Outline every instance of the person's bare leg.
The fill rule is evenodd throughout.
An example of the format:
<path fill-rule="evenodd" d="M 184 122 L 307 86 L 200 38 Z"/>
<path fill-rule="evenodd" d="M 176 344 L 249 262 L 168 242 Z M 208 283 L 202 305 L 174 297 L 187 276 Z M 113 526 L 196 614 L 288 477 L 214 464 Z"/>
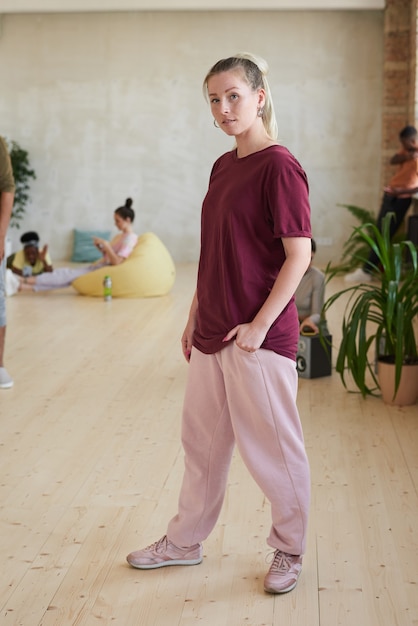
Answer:
<path fill-rule="evenodd" d="M 23 279 L 20 279 L 20 284 L 18 292 L 19 291 L 32 291 L 34 290 L 35 280 L 34 278 L 29 279 L 29 278 L 24 281 Z M 31 282 L 28 281 L 31 280 Z"/>

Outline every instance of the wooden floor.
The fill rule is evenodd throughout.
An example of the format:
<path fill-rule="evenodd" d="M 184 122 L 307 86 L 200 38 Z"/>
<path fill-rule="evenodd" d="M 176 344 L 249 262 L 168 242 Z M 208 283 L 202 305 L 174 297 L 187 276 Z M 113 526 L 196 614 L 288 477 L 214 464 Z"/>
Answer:
<path fill-rule="evenodd" d="M 363 399 L 344 390 L 337 375 L 313 380 L 300 380 L 299 404 L 311 466 L 313 491 L 308 546 L 302 575 L 296 590 L 284 596 L 265 595 L 262 587 L 269 551 L 265 541 L 270 525 L 269 506 L 249 476 L 238 455 L 234 457 L 226 499 L 219 523 L 204 545 L 204 561 L 200 566 L 144 571 L 131 569 L 124 560 L 127 553 L 160 538 L 175 511 L 183 463 L 179 439 L 181 407 L 187 367 L 180 353 L 180 339 L 194 286 L 195 266 L 178 267 L 178 277 L 172 294 L 162 299 L 104 301 L 78 296 L 70 289 L 41 294 L 21 294 L 8 300 L 7 366 L 16 381 L 13 390 L 0 390 L 0 499 L 1 514 L 0 625 L 47 626 L 53 625 L 184 626 L 409 626 L 418 625 L 418 406 L 400 409 L 385 406 L 379 398 Z M 328 319 L 335 339 L 339 338 L 338 310 Z"/>

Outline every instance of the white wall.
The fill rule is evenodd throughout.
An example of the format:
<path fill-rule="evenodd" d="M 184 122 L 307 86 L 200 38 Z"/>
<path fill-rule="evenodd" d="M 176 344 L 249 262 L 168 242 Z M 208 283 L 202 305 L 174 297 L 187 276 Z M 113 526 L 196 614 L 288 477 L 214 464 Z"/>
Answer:
<path fill-rule="evenodd" d="M 270 65 L 270 79 L 282 140 L 304 165 L 310 179 L 313 229 L 319 244 L 318 260 L 337 259 L 353 221 L 336 203 L 347 202 L 377 209 L 379 198 L 383 17 L 380 11 L 272 12 L 155 12 L 19 15 L 2 16 L 0 34 L 0 133 L 18 141 L 29 153 L 38 178 L 31 186 L 32 201 L 22 226 L 23 230 L 35 228 L 49 245 L 54 259 L 62 260 L 70 257 L 73 228 L 112 227 L 113 210 L 131 195 L 137 212 L 137 232 L 152 230 L 164 240 L 177 262 L 195 260 L 198 256 L 200 208 L 213 160 L 231 146 L 231 141 L 213 126 L 208 105 L 202 97 L 201 84 L 207 69 L 220 58 L 247 49 L 265 57 Z M 15 243 L 19 232 L 12 233 Z"/>

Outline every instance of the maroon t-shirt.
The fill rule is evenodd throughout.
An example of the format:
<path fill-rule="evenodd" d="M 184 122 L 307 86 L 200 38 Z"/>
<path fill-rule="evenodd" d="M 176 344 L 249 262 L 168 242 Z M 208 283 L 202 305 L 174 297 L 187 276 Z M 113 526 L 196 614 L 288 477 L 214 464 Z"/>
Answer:
<path fill-rule="evenodd" d="M 208 191 L 203 203 L 201 226 L 201 249 L 197 282 L 198 310 L 193 345 L 204 353 L 211 354 L 225 347 L 224 337 L 235 325 L 251 322 L 267 298 L 286 258 L 281 237 L 311 237 L 307 176 L 292 154 L 284 146 L 272 146 L 243 158 L 238 158 L 235 149 L 216 160 L 211 173 Z M 299 325 L 296 307 L 293 298 L 272 325 L 261 347 L 272 350 L 291 359 L 296 359 Z"/>

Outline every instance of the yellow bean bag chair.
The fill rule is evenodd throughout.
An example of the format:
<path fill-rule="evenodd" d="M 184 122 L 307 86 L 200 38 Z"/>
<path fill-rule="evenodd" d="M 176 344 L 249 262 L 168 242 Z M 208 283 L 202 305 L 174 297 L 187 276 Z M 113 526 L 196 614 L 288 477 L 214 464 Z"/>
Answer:
<path fill-rule="evenodd" d="M 113 297 L 136 298 L 154 297 L 166 295 L 172 288 L 175 278 L 175 267 L 171 256 L 164 244 L 155 234 L 149 232 L 140 236 L 136 245 L 129 257 L 119 265 L 102 267 L 79 277 L 73 281 L 72 285 L 80 294 L 97 297 L 103 297 L 103 279 L 107 274 L 112 278 L 112 293 Z"/>

